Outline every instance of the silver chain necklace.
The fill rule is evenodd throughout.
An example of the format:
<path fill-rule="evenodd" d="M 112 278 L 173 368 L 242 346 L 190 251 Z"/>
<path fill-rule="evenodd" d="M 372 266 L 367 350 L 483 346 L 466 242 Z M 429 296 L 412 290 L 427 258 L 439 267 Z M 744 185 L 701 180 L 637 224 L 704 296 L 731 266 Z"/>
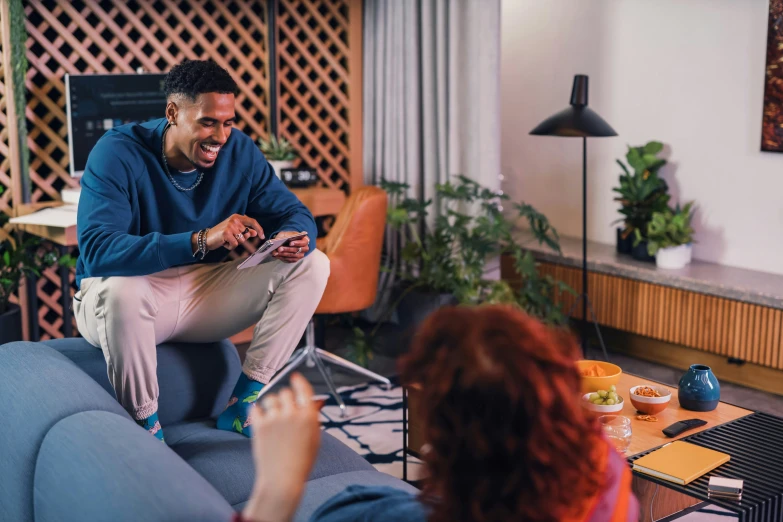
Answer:
<path fill-rule="evenodd" d="M 188 188 L 185 188 L 178 184 L 177 182 L 170 173 L 165 154 L 165 136 L 169 128 L 170 124 L 167 124 L 164 130 L 162 137 L 162 144 L 161 151 L 162 159 L 165 171 L 172 184 L 180 191 L 186 192 L 191 191 L 197 187 L 201 182 L 204 175 L 204 171 L 199 171 L 199 176 L 193 185 Z"/>

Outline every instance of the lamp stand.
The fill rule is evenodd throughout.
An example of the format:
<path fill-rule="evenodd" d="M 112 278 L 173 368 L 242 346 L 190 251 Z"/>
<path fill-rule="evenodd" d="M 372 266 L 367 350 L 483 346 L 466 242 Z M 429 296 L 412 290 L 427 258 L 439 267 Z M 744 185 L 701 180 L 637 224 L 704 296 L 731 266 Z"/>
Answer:
<path fill-rule="evenodd" d="M 568 313 L 569 320 L 580 300 L 582 303 L 582 324 L 580 330 L 581 343 L 583 356 L 587 357 L 588 341 L 589 320 L 593 322 L 605 359 L 609 360 L 608 355 L 593 308 L 588 296 L 587 246 L 587 139 L 583 136 L 583 170 L 582 227 L 583 231 L 582 236 L 582 290 Z M 590 312 L 590 320 L 588 317 L 588 308 Z"/>

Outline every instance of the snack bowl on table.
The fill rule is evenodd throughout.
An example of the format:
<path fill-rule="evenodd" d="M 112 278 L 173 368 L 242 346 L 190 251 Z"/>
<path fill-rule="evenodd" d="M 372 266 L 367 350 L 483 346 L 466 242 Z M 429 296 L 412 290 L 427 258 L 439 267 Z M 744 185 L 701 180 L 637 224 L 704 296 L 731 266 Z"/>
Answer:
<path fill-rule="evenodd" d="M 582 406 L 588 410 L 598 413 L 605 414 L 617 413 L 621 411 L 625 404 L 623 397 L 618 397 L 618 403 L 611 405 L 603 405 L 593 404 L 590 399 L 593 392 L 582 394 L 581 402 Z"/>
<path fill-rule="evenodd" d="M 595 392 L 599 390 L 609 390 L 610 386 L 618 384 L 623 370 L 617 365 L 605 361 L 593 360 L 577 360 L 576 364 L 581 376 L 581 388 L 583 393 L 591 392 Z"/>
<path fill-rule="evenodd" d="M 653 385 L 649 386 L 643 385 L 630 387 L 629 395 L 632 405 L 641 413 L 649 415 L 654 415 L 659 413 L 666 409 L 671 399 L 671 391 L 665 387 Z M 645 388 L 657 392 L 659 396 L 649 396 L 639 395 L 635 392 Z"/>

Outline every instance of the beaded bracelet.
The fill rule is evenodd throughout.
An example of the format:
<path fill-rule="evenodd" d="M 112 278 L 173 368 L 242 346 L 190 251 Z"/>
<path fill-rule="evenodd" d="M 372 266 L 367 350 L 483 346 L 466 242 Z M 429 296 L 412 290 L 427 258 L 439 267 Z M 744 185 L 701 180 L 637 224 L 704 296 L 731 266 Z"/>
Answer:
<path fill-rule="evenodd" d="M 195 257 L 199 254 L 201 254 L 200 260 L 204 259 L 207 253 L 206 236 L 210 228 L 199 230 L 197 237 L 197 251 L 193 253 L 193 257 Z"/>
<path fill-rule="evenodd" d="M 204 228 L 206 229 L 203 229 L 202 241 L 201 252 L 201 258 L 199 259 L 203 260 L 208 252 L 207 243 L 207 237 L 208 231 L 211 229 L 207 228 Z"/>

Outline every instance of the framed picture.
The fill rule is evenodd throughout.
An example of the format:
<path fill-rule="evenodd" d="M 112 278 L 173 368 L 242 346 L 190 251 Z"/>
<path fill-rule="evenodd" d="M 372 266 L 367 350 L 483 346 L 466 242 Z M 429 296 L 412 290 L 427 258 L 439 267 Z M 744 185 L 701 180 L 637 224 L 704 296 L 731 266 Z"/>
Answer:
<path fill-rule="evenodd" d="M 769 12 L 766 57 L 764 102 L 762 128 L 762 136 L 761 151 L 783 152 L 783 0 L 769 0 Z"/>

